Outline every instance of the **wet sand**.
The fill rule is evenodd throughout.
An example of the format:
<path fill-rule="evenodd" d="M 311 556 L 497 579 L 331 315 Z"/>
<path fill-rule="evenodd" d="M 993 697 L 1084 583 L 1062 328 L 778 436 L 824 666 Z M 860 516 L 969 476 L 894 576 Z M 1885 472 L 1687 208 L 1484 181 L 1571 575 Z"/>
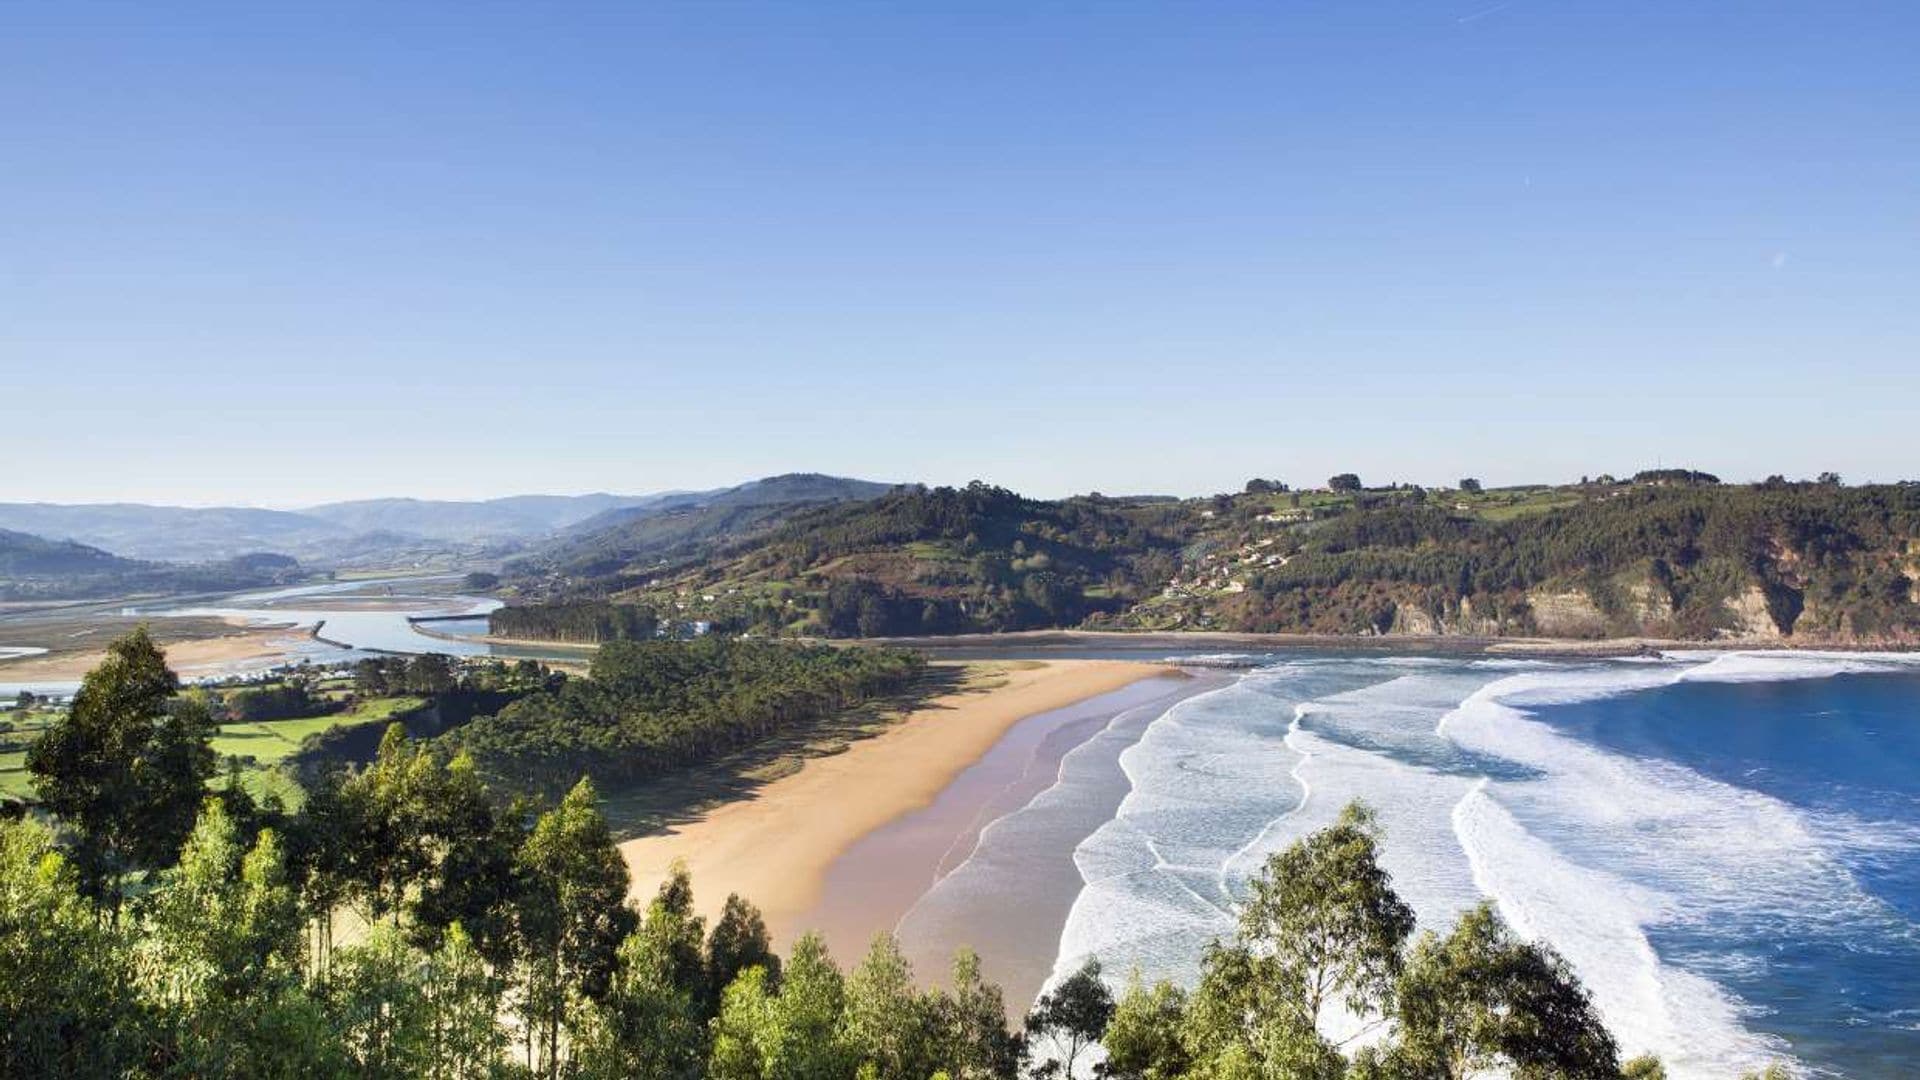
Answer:
<path fill-rule="evenodd" d="M 924 808 L 902 816 L 860 839 L 827 868 L 821 902 L 802 922 L 822 930 L 837 955 L 858 955 L 876 930 L 893 928 L 921 980 L 944 979 L 956 948 L 967 946 L 979 955 L 985 977 L 1001 985 L 1015 1014 L 1023 1012 L 1051 971 L 1064 924 L 1083 883 L 1072 855 L 1078 844 L 1112 816 L 1129 787 L 1117 756 L 1174 703 L 1217 686 L 1229 677 L 1214 673 L 1157 677 L 1022 721 Z M 1109 781 L 1095 790 L 1086 781 L 1090 770 Z"/>
<path fill-rule="evenodd" d="M 760 906 L 779 945 L 815 923 L 828 895 L 834 896 L 835 954 L 851 963 L 872 931 L 891 928 L 968 830 L 967 823 L 906 842 L 916 856 L 890 870 L 864 856 L 828 882 L 836 861 L 872 832 L 936 803 L 944 791 L 1024 720 L 1073 706 L 1151 678 L 1179 674 L 1166 665 L 1096 660 L 1061 660 L 1007 664 L 1000 682 L 989 689 L 967 689 L 932 700 L 882 733 L 855 743 L 841 753 L 809 760 L 796 772 L 765 784 L 747 798 L 725 804 L 671 831 L 622 843 L 637 900 L 649 898 L 676 858 L 689 865 L 700 912 L 713 918 L 729 893 L 738 893 Z M 979 817 L 1001 784 L 968 785 L 972 810 L 942 810 L 942 816 Z M 1029 752 L 1052 730 L 1077 722 L 1070 715 L 1035 728 Z M 864 892 L 858 882 L 884 879 L 884 887 Z M 882 850 L 900 841 L 880 838 Z M 1097 723 L 1082 714 L 1077 723 Z"/>

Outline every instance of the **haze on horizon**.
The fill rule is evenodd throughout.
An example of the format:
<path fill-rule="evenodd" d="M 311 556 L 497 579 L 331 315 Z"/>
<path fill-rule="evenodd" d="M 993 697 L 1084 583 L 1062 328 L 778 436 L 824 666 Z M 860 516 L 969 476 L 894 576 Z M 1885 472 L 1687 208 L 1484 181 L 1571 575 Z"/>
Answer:
<path fill-rule="evenodd" d="M 0 87 L 11 134 L 0 179 L 0 383 L 17 431 L 0 472 L 0 500 L 301 506 L 348 498 L 708 488 L 790 470 L 953 484 L 980 477 L 1043 497 L 1090 490 L 1202 494 L 1264 475 L 1307 484 L 1350 470 L 1372 481 L 1562 481 L 1666 463 L 1747 479 L 1835 470 L 1851 481 L 1911 478 L 1920 352 L 1920 7 L 1894 2 L 1705 6 L 1521 2 L 893 8 L 785 5 L 331 5 L 307 11 L 216 4 L 12 6 L 0 15 Z"/>

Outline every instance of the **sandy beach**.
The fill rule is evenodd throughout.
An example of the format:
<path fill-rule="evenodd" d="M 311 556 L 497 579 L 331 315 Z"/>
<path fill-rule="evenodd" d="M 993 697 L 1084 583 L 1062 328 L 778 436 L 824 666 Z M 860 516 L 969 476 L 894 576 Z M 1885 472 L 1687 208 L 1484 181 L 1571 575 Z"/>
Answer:
<path fill-rule="evenodd" d="M 778 942 L 787 943 L 819 901 L 825 874 L 836 858 L 867 834 L 929 803 L 1021 720 L 1175 671 L 1161 664 L 1092 660 L 1049 660 L 1005 664 L 994 685 L 971 687 L 931 700 L 883 732 L 831 756 L 810 759 L 798 771 L 764 785 L 747 798 L 722 805 L 663 834 L 631 840 L 621 845 L 632 875 L 634 895 L 644 904 L 676 858 L 686 860 L 701 912 L 713 918 L 729 893 L 739 893 L 761 907 Z"/>
<path fill-rule="evenodd" d="M 290 627 L 239 630 L 217 637 L 167 641 L 163 643 L 169 665 L 181 676 L 191 676 L 236 664 L 269 663 L 290 659 L 297 647 L 308 638 L 306 630 Z M 0 682 L 53 682 L 78 680 L 105 658 L 105 647 L 113 635 L 102 633 L 98 649 L 58 651 L 49 655 L 0 660 Z"/>

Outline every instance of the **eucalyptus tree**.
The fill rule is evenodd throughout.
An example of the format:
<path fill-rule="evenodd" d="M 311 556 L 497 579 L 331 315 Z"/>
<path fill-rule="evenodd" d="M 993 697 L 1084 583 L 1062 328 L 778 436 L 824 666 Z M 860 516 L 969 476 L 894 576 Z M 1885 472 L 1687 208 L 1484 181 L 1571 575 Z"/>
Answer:
<path fill-rule="evenodd" d="M 1008 1030 L 1006 1005 L 1000 987 L 984 980 L 978 955 L 964 947 L 957 952 L 952 967 L 950 992 L 936 998 L 945 1049 L 946 1069 L 952 1080 L 1007 1080 L 1017 1075 L 1025 1047 L 1020 1037 Z"/>
<path fill-rule="evenodd" d="M 1115 1002 L 1102 977 L 1098 959 L 1088 958 L 1078 969 L 1040 997 L 1026 1017 L 1025 1026 L 1029 1039 L 1045 1041 L 1053 1052 L 1051 1063 L 1057 1066 L 1059 1076 L 1071 1078 L 1080 1055 L 1099 1040 L 1114 1016 Z"/>
<path fill-rule="evenodd" d="M 1258 978 L 1285 991 L 1273 1001 L 1302 1030 L 1316 1030 L 1329 1006 L 1337 1003 L 1356 1016 L 1385 1013 L 1392 1004 L 1396 981 L 1403 966 L 1403 949 L 1415 926 L 1414 913 L 1393 891 L 1389 875 L 1379 862 L 1379 831 L 1374 814 L 1364 803 L 1349 803 L 1336 821 L 1271 857 L 1251 883 L 1250 894 L 1239 910 L 1239 941 L 1254 954 L 1250 960 Z"/>
<path fill-rule="evenodd" d="M 1192 1061 L 1181 1037 L 1186 1018 L 1187 995 L 1180 987 L 1164 979 L 1148 987 L 1136 972 L 1131 974 L 1101 1041 L 1106 1052 L 1105 1075 L 1116 1080 L 1175 1080 L 1185 1074 Z"/>
<path fill-rule="evenodd" d="M 1521 1080 L 1615 1080 L 1621 1073 L 1617 1047 L 1570 968 L 1549 946 L 1517 939 L 1486 902 L 1464 913 L 1445 939 L 1428 932 L 1415 944 L 1399 982 L 1396 1039 L 1387 1056 L 1409 1062 L 1419 1074 L 1458 1079 L 1501 1070 Z"/>
<path fill-rule="evenodd" d="M 580 1023 L 574 1064 L 585 1077 L 610 1079 L 641 1076 L 663 1080 L 695 1080 L 706 1057 L 707 1033 L 700 998 L 703 986 L 698 922 L 677 901 L 678 895 L 665 891 L 652 902 L 641 925 L 619 944 L 607 991 L 591 1003 Z"/>
<path fill-rule="evenodd" d="M 758 965 L 746 969 L 727 985 L 721 999 L 719 1011 L 712 1024 L 712 1045 L 704 1073 L 706 1080 L 762 1080 L 770 1076 L 783 1076 L 775 1064 L 780 1050 L 780 1026 L 776 1015 L 780 994 L 769 986 L 768 972 Z"/>
<path fill-rule="evenodd" d="M 616 969 L 616 953 L 636 922 L 634 913 L 625 903 L 629 875 L 606 822 L 596 807 L 597 795 L 591 782 L 582 778 L 555 809 L 541 816 L 520 851 L 519 861 L 524 888 L 518 906 L 519 930 L 524 949 L 525 995 L 522 1003 L 532 1066 L 548 1077 L 559 1076 L 564 1050 L 561 1037 L 576 996 L 594 1000 L 605 994 Z"/>
<path fill-rule="evenodd" d="M 921 1080 L 941 1067 L 937 1020 L 930 1002 L 918 991 L 910 965 L 893 935 L 882 932 L 874 937 L 868 952 L 846 981 L 846 1001 L 840 1031 L 860 1069 L 869 1071 L 879 1080 Z"/>
<path fill-rule="evenodd" d="M 71 862 L 57 849 L 52 832 L 36 822 L 0 820 L 0 1076 L 57 1076 L 104 1080 L 129 1074 L 144 1055 L 154 1017 L 134 992 L 130 934 L 103 919 L 96 905 L 80 893 L 79 878 Z"/>
<path fill-rule="evenodd" d="M 203 703 L 178 698 L 179 682 L 144 626 L 110 643 L 104 661 L 85 676 L 69 710 L 53 722 L 30 747 L 25 762 L 41 804 L 74 832 L 73 863 L 86 893 L 104 898 L 117 919 L 129 873 L 171 865 L 191 828 L 216 764 L 209 742 L 215 726 Z"/>
<path fill-rule="evenodd" d="M 1381 1018 L 1390 1011 L 1415 917 L 1398 897 L 1378 859 L 1378 830 L 1370 810 L 1357 802 L 1347 807 L 1335 822 L 1270 857 L 1253 881 L 1233 940 L 1212 944 L 1204 958 L 1202 980 L 1187 1005 L 1182 1043 L 1202 1071 L 1227 1072 L 1243 1067 L 1307 1078 L 1340 1076 L 1347 1062 L 1339 1047 L 1320 1032 L 1324 1012 L 1336 1002 L 1355 1016 Z"/>
<path fill-rule="evenodd" d="M 762 1071 L 757 1076 L 794 1080 L 841 1080 L 856 1073 L 855 1052 L 841 1029 L 847 994 L 846 981 L 817 934 L 808 933 L 794 942 L 774 995 L 764 974 L 744 987 L 739 979 L 723 998 L 721 1016 L 717 1023 L 713 1057 L 714 1080 L 735 1075 L 742 1064 L 757 1064 Z"/>
<path fill-rule="evenodd" d="M 780 958 L 773 948 L 763 915 L 758 908 L 737 894 L 728 896 L 721 913 L 707 939 L 705 959 L 703 1012 L 710 1017 L 719 1013 L 721 994 L 744 972 L 754 967 L 762 968 L 767 988 L 777 990 L 780 977 Z"/>
<path fill-rule="evenodd" d="M 139 988 L 163 1022 L 161 1059 L 168 1074 L 202 1077 L 298 1077 L 324 1074 L 344 1065 L 321 1005 L 308 994 L 300 956 L 304 918 L 276 831 L 263 829 L 249 849 L 222 801 L 209 798 L 183 850 L 179 865 L 165 876 L 145 907 L 137 968 Z"/>

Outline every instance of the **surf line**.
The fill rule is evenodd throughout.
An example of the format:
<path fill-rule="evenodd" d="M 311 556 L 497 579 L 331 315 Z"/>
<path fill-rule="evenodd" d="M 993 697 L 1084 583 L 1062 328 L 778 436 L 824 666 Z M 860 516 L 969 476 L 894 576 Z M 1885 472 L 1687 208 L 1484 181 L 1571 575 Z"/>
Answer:
<path fill-rule="evenodd" d="M 1300 787 L 1300 796 L 1295 806 L 1263 827 L 1248 841 L 1222 862 L 1217 877 L 1220 894 L 1231 902 L 1234 896 L 1228 882 L 1229 868 L 1245 856 L 1281 823 L 1303 812 L 1312 796 L 1312 786 L 1303 773 L 1314 754 L 1300 742 L 1302 720 L 1311 712 L 1312 701 L 1296 703 L 1283 743 L 1300 757 L 1289 774 Z M 1223 914 L 1231 914 L 1223 909 Z"/>

